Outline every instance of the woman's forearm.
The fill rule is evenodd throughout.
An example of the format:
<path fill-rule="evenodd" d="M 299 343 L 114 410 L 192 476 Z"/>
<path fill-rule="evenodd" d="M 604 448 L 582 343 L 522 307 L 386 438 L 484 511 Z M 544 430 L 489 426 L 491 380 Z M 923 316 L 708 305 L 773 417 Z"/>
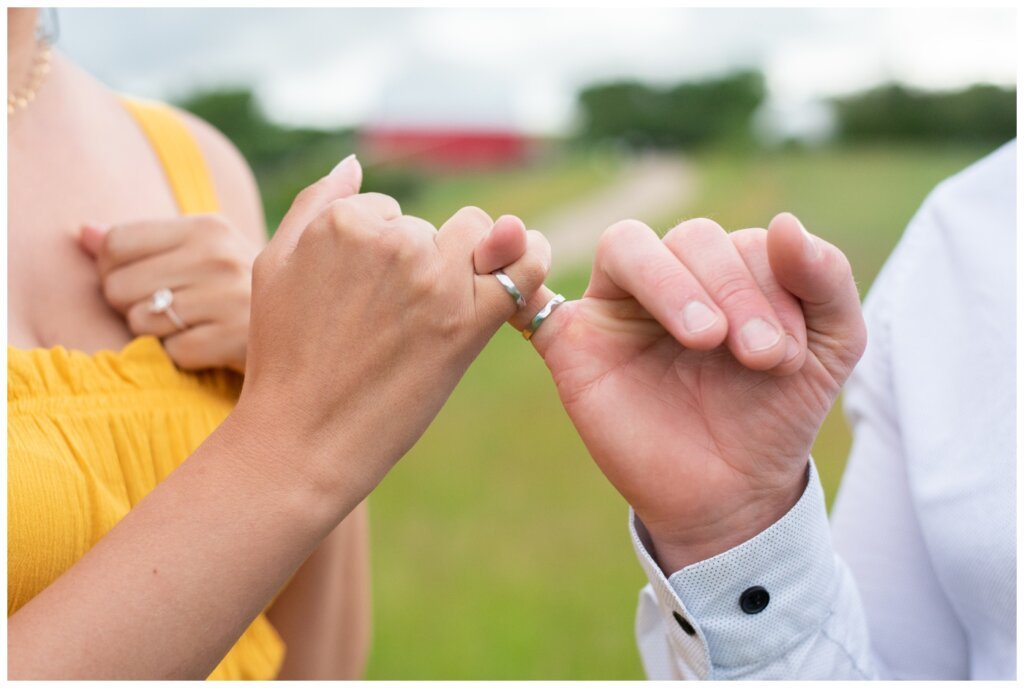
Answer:
<path fill-rule="evenodd" d="M 328 680 L 361 678 L 364 671 L 370 643 L 370 577 L 368 511 L 365 502 L 351 512 L 303 564 L 276 598 L 267 615 L 287 647 L 285 659 L 278 678 L 288 680 Z"/>
<path fill-rule="evenodd" d="M 503 233 L 491 233 L 498 225 L 477 208 L 462 209 L 436 231 L 427 222 L 401 214 L 396 201 L 378 194 L 350 197 L 359 166 L 350 158 L 298 195 L 271 242 L 254 263 L 245 381 L 238 404 L 231 416 L 192 456 L 138 504 L 79 561 L 8 620 L 8 671 L 13 678 L 203 678 L 209 674 L 246 628 L 315 548 L 369 493 L 424 432 L 474 358 L 505 319 L 521 328 L 533 315 L 517 312 L 507 290 L 489 274 L 476 274 L 476 248 L 495 236 L 519 238 L 491 255 L 530 303 L 548 271 L 550 250 L 545 240 L 514 218 Z"/>
<path fill-rule="evenodd" d="M 8 620 L 8 670 L 10 679 L 41 678 L 164 678 L 205 679 L 288 578 L 321 541 L 366 494 L 324 493 L 322 483 L 306 479 L 302 471 L 325 453 L 306 441 L 292 441 L 268 428 L 265 420 L 246 417 L 237 410 L 194 454 L 133 509 L 79 561 Z M 333 455 L 345 451 L 342 438 L 333 438 Z"/>

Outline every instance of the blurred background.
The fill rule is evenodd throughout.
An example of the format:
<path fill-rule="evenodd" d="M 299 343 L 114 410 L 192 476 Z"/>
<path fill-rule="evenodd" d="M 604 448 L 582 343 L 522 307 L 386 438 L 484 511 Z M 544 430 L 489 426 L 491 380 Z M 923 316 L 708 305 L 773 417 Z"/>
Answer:
<path fill-rule="evenodd" d="M 776 212 L 788 209 L 850 256 L 863 295 L 931 187 L 1016 136 L 1016 19 L 1013 9 L 915 9 L 890 10 L 804 9 L 469 10 L 461 9 L 205 10 L 58 10 L 59 48 L 117 91 L 171 101 L 213 122 L 239 147 L 256 172 L 271 232 L 297 192 L 354 150 L 366 169 L 364 189 L 394 194 L 405 210 L 439 224 L 462 205 L 479 205 L 492 214 L 516 213 L 549 236 L 555 253 L 551 286 L 571 299 L 583 293 L 597 236 L 612 221 L 633 216 L 664 232 L 683 219 L 707 215 L 729 229 L 766 225 Z M 505 327 L 471 369 L 433 426 L 371 497 L 374 639 L 368 677 L 394 679 L 642 679 L 633 637 L 634 606 L 644 579 L 628 542 L 625 504 L 594 467 L 564 414 L 540 359 L 518 334 Z M 849 446 L 849 432 L 838 409 L 833 411 L 814 449 L 830 502 L 839 481 Z"/>

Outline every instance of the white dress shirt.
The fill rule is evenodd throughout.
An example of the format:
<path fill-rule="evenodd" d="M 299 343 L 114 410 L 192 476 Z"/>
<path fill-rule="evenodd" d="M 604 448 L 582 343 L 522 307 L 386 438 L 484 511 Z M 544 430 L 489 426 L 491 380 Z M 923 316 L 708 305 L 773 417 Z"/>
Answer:
<path fill-rule="evenodd" d="M 854 443 L 829 525 L 813 460 L 806 491 L 790 513 L 742 545 L 665 577 L 651 557 L 644 526 L 629 514 L 635 549 L 650 582 L 641 592 L 636 631 L 643 662 L 649 678 L 772 679 L 842 678 L 1009 679 L 1016 676 L 1015 347 L 1016 141 L 938 186 L 917 213 L 865 300 L 869 345 L 845 390 L 845 408 L 853 427 Z"/>

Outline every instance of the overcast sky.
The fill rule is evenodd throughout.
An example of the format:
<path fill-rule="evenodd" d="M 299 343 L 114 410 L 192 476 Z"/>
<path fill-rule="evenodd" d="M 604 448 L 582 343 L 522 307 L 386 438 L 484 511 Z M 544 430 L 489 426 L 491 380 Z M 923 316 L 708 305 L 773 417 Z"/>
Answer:
<path fill-rule="evenodd" d="M 378 121 L 508 124 L 539 132 L 557 132 L 571 123 L 576 92 L 583 84 L 629 76 L 663 83 L 716 74 L 736 67 L 755 66 L 765 71 L 772 101 L 782 111 L 806 112 L 808 102 L 893 79 L 930 88 L 954 87 L 977 81 L 1010 84 L 1016 82 L 1015 17 L 1011 9 L 906 9 L 882 10 L 836 9 L 521 9 L 218 9 L 59 10 L 60 36 L 58 47 L 114 88 L 141 96 L 171 98 L 199 88 L 230 84 L 252 85 L 273 119 L 297 124 L 344 125 Z"/>

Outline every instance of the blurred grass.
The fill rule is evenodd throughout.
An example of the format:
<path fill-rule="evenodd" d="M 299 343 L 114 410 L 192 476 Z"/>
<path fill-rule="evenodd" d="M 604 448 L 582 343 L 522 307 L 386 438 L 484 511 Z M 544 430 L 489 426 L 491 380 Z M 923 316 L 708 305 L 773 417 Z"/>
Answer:
<path fill-rule="evenodd" d="M 431 428 L 371 497 L 374 633 L 368 679 L 634 679 L 643 677 L 632 634 L 637 593 L 645 581 L 627 537 L 625 504 L 590 460 L 562 410 L 543 363 L 518 334 L 504 327 L 468 372 Z M 810 229 L 840 246 L 850 256 L 862 290 L 868 287 L 915 210 L 934 184 L 984 155 L 984 149 L 892 148 L 785 152 L 749 157 L 718 153 L 694 158 L 700 185 L 693 199 L 660 225 L 665 230 L 683 217 L 710 216 L 730 229 L 765 225 L 780 209 L 796 212 Z M 405 209 L 437 222 L 461 205 L 476 204 L 494 214 L 509 212 L 530 216 L 615 177 L 613 166 L 576 161 L 549 169 L 479 175 L 442 181 Z M 831 501 L 849 448 L 849 435 L 841 416 L 833 411 L 815 446 L 815 456 Z M 560 273 L 551 285 L 571 299 L 583 293 L 590 267 L 584 265 Z"/>

